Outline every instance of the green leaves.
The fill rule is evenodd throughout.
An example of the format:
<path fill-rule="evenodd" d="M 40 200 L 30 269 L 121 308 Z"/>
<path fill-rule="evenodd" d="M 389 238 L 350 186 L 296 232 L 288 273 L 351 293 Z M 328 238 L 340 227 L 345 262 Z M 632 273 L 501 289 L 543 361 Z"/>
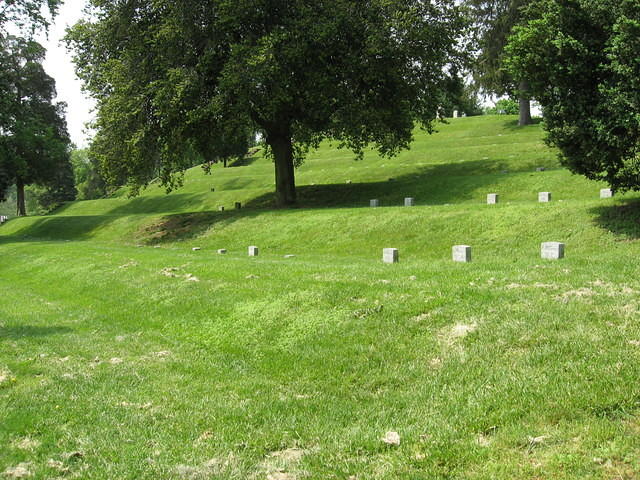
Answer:
<path fill-rule="evenodd" d="M 71 29 L 67 37 L 76 54 L 76 65 L 88 91 L 98 100 L 97 135 L 92 147 L 113 182 L 128 180 L 135 190 L 157 176 L 171 189 L 174 175 L 185 168 L 184 153 L 192 150 L 210 162 L 246 153 L 246 138 L 255 130 L 262 130 L 269 145 L 289 143 L 289 148 L 271 148 L 275 152 L 288 152 L 285 159 L 275 154 L 276 162 L 302 162 L 305 152 L 329 136 L 358 154 L 371 142 L 385 155 L 392 155 L 409 145 L 414 121 L 420 121 L 429 129 L 448 87 L 446 70 L 459 62 L 456 41 L 463 20 L 453 0 L 424 1 L 332 0 L 324 2 L 265 0 L 259 2 L 216 0 L 177 2 L 167 1 L 106 2 L 93 0 L 95 21 L 80 23 Z"/>
<path fill-rule="evenodd" d="M 532 19 L 526 25 L 516 29 L 508 47 L 508 67 L 512 74 L 529 79 L 535 96 L 544 108 L 548 142 L 560 148 L 562 163 L 572 171 L 593 179 L 603 179 L 617 190 L 640 189 L 640 165 L 638 161 L 640 134 L 640 97 L 638 93 L 640 70 L 640 43 L 637 38 L 640 31 L 640 8 L 635 1 L 600 0 L 596 1 L 576 0 L 565 2 L 557 0 L 538 0 L 529 8 Z"/>

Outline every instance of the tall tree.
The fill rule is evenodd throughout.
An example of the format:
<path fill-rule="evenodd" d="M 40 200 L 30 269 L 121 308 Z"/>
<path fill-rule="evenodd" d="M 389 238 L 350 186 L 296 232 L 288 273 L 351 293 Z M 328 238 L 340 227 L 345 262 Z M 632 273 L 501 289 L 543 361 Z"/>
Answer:
<path fill-rule="evenodd" d="M 181 178 L 175 174 L 185 167 L 184 152 L 194 151 L 206 158 L 224 158 L 232 141 L 248 131 L 262 130 L 275 164 L 276 198 L 278 206 L 296 203 L 294 167 L 302 162 L 307 151 L 329 136 L 360 155 L 367 144 L 374 144 L 383 155 L 392 155 L 410 144 L 415 119 L 430 129 L 445 91 L 446 67 L 455 60 L 456 38 L 463 25 L 455 0 L 329 0 L 192 0 L 177 2 L 166 0 L 91 0 L 91 19 L 78 24 L 68 33 L 80 77 L 97 101 L 97 134 L 92 147 L 111 179 L 128 179 L 134 193 L 158 174 L 169 189 Z"/>
<path fill-rule="evenodd" d="M 55 93 L 55 81 L 46 74 L 42 65 L 45 53 L 44 47 L 35 42 L 17 37 L 0 37 L 0 55 L 3 60 L 2 72 L 5 89 L 3 97 L 7 121 L 0 131 L 0 171 L 17 187 L 17 215 L 26 215 L 24 185 L 37 184 L 45 186 L 54 186 L 61 170 L 66 169 L 69 162 L 69 149 L 70 141 L 67 131 L 63 103 L 54 103 Z M 0 197 L 4 197 L 4 190 L 0 190 Z"/>
<path fill-rule="evenodd" d="M 508 65 L 513 74 L 530 78 L 532 91 L 543 107 L 548 142 L 560 149 L 562 163 L 572 171 L 590 178 L 606 181 L 617 190 L 640 189 L 640 3 L 636 0 L 535 0 L 528 11 L 531 19 L 527 24 L 516 29 L 508 47 Z"/>
<path fill-rule="evenodd" d="M 501 95 L 506 95 L 517 97 L 519 101 L 519 125 L 527 125 L 532 123 L 531 108 L 531 94 L 529 82 L 526 77 L 515 77 L 504 68 L 503 61 L 506 45 L 514 27 L 523 21 L 523 8 L 528 4 L 530 0 L 466 0 L 465 4 L 469 7 L 474 26 L 475 42 L 478 53 L 473 64 L 474 77 L 478 83 L 485 91 Z"/>

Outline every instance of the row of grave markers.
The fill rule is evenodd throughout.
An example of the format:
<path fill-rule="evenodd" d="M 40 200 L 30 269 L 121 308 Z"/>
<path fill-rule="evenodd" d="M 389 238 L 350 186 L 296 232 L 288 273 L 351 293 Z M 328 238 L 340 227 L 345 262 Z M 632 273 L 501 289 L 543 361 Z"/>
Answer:
<path fill-rule="evenodd" d="M 0 225 L 4 223 L 9 220 L 9 217 L 7 216 L 0 216 Z"/>
<path fill-rule="evenodd" d="M 538 201 L 541 203 L 546 203 L 551 202 L 551 192 L 539 192 L 538 197 Z M 491 193 L 487 195 L 487 204 L 497 204 L 499 200 L 499 194 L 495 193 Z M 613 197 L 613 193 L 611 189 L 602 189 L 600 192 L 600 198 L 604 199 Z M 415 199 L 411 197 L 406 197 L 404 200 L 404 207 L 411 207 L 415 206 Z M 378 199 L 370 199 L 370 207 L 375 208 L 380 206 L 380 203 Z"/>
<path fill-rule="evenodd" d="M 560 242 L 545 242 L 541 244 L 541 259 L 558 260 L 564 258 L 565 248 L 565 244 Z M 455 262 L 467 263 L 471 262 L 471 246 L 465 245 L 456 245 L 452 247 L 452 257 Z M 399 249 L 395 248 L 383 248 L 383 262 L 389 264 L 399 263 Z M 248 246 L 248 256 L 256 258 L 259 254 L 259 248 L 256 246 Z M 224 256 L 227 252 L 227 249 L 218 249 L 217 253 Z M 192 251 L 200 251 L 201 247 L 193 247 Z M 285 255 L 285 258 L 291 258 L 296 255 Z"/>
<path fill-rule="evenodd" d="M 558 260 L 564 258 L 565 250 L 565 244 L 560 242 L 545 242 L 541 244 L 541 259 Z M 471 254 L 472 248 L 467 245 L 457 245 L 452 247 L 452 259 L 456 262 L 467 263 L 471 262 L 472 257 Z M 396 248 L 383 248 L 383 262 L 389 264 L 399 263 L 399 250 Z"/>

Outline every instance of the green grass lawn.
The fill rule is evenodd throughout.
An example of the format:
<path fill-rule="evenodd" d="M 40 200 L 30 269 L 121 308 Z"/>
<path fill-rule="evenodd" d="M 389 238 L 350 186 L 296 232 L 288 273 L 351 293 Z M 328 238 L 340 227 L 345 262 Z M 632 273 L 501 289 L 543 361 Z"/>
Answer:
<path fill-rule="evenodd" d="M 600 201 L 599 185 L 561 170 L 553 152 L 543 145 L 540 125 L 518 129 L 510 116 L 455 119 L 431 137 L 418 132 L 412 150 L 392 160 L 369 154 L 360 163 L 326 143 L 297 171 L 301 209 L 272 209 L 273 166 L 260 156 L 207 177 L 198 167 L 186 173 L 184 187 L 168 196 L 156 186 L 131 200 L 122 192 L 114 198 L 70 204 L 52 216 L 12 219 L 0 231 L 0 478 L 141 479 L 635 479 L 640 478 L 640 195 L 630 194 Z M 540 242 L 564 241 L 567 257 L 560 261 L 540 260 Z M 451 245 L 472 245 L 473 263 L 452 263 Z M 399 248 L 400 264 L 386 266 L 381 260 L 383 247 Z M 538 204 L 537 192 L 552 191 L 553 203 Z M 401 445 L 383 443 L 386 432 L 398 432 Z M 500 193 L 499 205 L 486 205 L 486 193 Z M 260 246 L 260 257 L 247 257 L 248 245 Z M 405 196 L 416 197 L 417 207 L 401 207 Z M 367 208 L 370 198 L 379 198 L 382 208 Z M 231 210 L 237 200 L 247 208 Z"/>

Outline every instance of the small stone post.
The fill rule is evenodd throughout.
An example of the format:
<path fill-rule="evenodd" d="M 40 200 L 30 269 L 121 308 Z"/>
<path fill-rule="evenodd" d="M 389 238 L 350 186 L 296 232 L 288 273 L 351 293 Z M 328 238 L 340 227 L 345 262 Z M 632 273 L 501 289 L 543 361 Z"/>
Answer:
<path fill-rule="evenodd" d="M 404 199 L 404 206 L 407 207 L 412 207 L 415 205 L 415 201 L 414 198 L 408 197 Z"/>
<path fill-rule="evenodd" d="M 565 243 L 555 242 L 546 242 L 541 244 L 541 258 L 546 259 L 554 260 L 558 260 L 564 258 L 565 247 Z"/>
<path fill-rule="evenodd" d="M 383 249 L 383 262 L 386 263 L 391 264 L 400 262 L 399 261 L 399 253 L 398 249 L 394 248 L 387 248 Z"/>
<path fill-rule="evenodd" d="M 609 189 L 601 189 L 600 192 L 600 198 L 603 199 L 611 198 L 613 197 L 613 193 L 611 189 L 607 188 Z"/>
<path fill-rule="evenodd" d="M 551 201 L 551 193 L 549 192 L 539 192 L 538 197 L 538 201 L 541 203 L 547 203 Z"/>
<path fill-rule="evenodd" d="M 370 207 L 375 208 L 375 207 L 379 207 L 379 200 L 377 199 L 371 199 L 370 202 Z"/>
<path fill-rule="evenodd" d="M 492 193 L 487 195 L 487 204 L 497 204 L 499 199 L 499 195 L 494 193 Z"/>
<path fill-rule="evenodd" d="M 458 262 L 467 263 L 471 262 L 471 247 L 466 245 L 457 245 L 452 247 L 452 253 L 453 261 Z"/>
<path fill-rule="evenodd" d="M 259 250 L 257 246 L 249 246 L 248 249 L 248 254 L 250 257 L 254 257 L 258 256 L 259 252 Z"/>

